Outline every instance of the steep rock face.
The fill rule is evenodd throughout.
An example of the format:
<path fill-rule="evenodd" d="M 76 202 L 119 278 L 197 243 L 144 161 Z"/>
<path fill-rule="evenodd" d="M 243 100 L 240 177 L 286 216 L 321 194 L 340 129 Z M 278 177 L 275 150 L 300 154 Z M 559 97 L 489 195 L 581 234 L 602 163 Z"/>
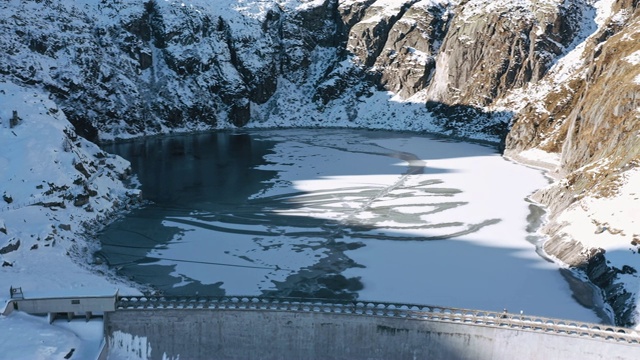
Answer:
<path fill-rule="evenodd" d="M 617 1 L 613 7 L 614 14 L 601 29 L 585 43 L 582 62 L 563 83 L 533 101 L 515 116 L 513 127 L 506 140 L 508 155 L 535 148 L 560 154 L 560 164 L 556 171 L 561 179 L 554 185 L 538 191 L 533 197 L 550 208 L 551 220 L 544 230 L 551 238 L 545 245 L 545 251 L 566 263 L 582 269 L 593 282 L 604 290 L 605 299 L 614 309 L 616 323 L 623 325 L 633 325 L 633 295 L 620 283 L 619 274 L 635 273 L 634 265 L 618 267 L 609 264 L 606 252 L 600 248 L 583 246 L 564 231 L 567 224 L 557 220 L 565 211 L 579 207 L 587 208 L 586 199 L 590 197 L 601 198 L 615 195 L 620 182 L 627 171 L 640 166 L 640 147 L 638 139 L 640 135 L 640 50 L 640 9 L 637 1 Z M 603 220 L 592 214 L 591 223 L 602 224 Z M 623 235 L 630 238 L 638 238 L 640 230 L 635 233 Z M 634 250 L 632 240 L 628 251 Z"/>
<path fill-rule="evenodd" d="M 342 22 L 352 24 L 347 43 L 347 50 L 355 55 L 356 61 L 366 72 L 367 78 L 373 81 L 379 88 L 392 91 L 401 97 L 425 102 L 435 121 L 447 134 L 456 135 L 456 129 L 469 128 L 494 135 L 495 140 L 505 136 L 512 113 L 495 108 L 487 112 L 486 108 L 511 91 L 542 78 L 556 59 L 579 40 L 584 27 L 589 24 L 584 20 L 592 9 L 587 1 L 569 2 L 564 1 L 532 2 L 500 2 L 490 3 L 483 1 L 440 2 L 407 0 L 385 7 L 385 1 L 362 2 L 355 12 L 352 4 Z"/>
<path fill-rule="evenodd" d="M 350 29 L 347 45 L 347 50 L 356 55 L 363 66 L 372 67 L 376 60 L 385 49 L 385 46 L 394 26 L 403 16 L 416 0 L 407 0 L 399 3 L 394 3 L 390 6 L 385 2 L 375 2 L 365 9 L 364 13 L 357 23 L 353 24 Z M 398 34 L 401 38 L 403 34 Z"/>
<path fill-rule="evenodd" d="M 428 87 L 428 98 L 448 103 L 462 103 L 483 106 L 491 104 L 496 98 L 505 95 L 507 91 L 539 79 L 545 74 L 552 62 L 573 40 L 580 27 L 581 9 L 578 2 L 568 5 L 546 6 L 531 8 L 520 6 L 506 8 L 497 6 L 483 10 L 479 9 L 481 5 L 476 1 L 468 1 L 454 12 L 458 15 L 453 19 L 443 43 L 437 59 L 434 80 Z"/>
<path fill-rule="evenodd" d="M 531 99 L 530 105 L 526 107 L 515 116 L 514 123 L 506 141 L 508 152 L 513 153 L 535 148 L 557 153 L 561 155 L 560 174 L 566 178 L 564 186 L 573 196 L 571 201 L 553 201 L 553 212 L 560 211 L 574 201 L 585 195 L 586 191 L 603 196 L 609 195 L 614 188 L 617 176 L 630 168 L 640 165 L 640 149 L 637 138 L 640 133 L 639 111 L 640 103 L 640 88 L 637 78 L 640 74 L 637 58 L 640 58 L 640 43 L 637 39 L 640 28 L 640 15 L 637 2 L 621 2 L 617 5 L 628 3 L 628 7 L 620 10 L 625 16 L 617 17 L 612 20 L 586 44 L 584 62 L 572 77 L 553 90 L 544 94 L 542 99 Z M 584 171 L 599 168 L 606 163 L 608 171 Z"/>
<path fill-rule="evenodd" d="M 428 85 L 435 69 L 435 57 L 438 51 L 446 30 L 448 14 L 444 7 L 429 4 L 423 5 L 422 1 L 410 7 L 399 21 L 395 22 L 388 33 L 387 39 L 382 51 L 375 60 L 374 71 L 379 73 L 380 78 L 377 82 L 385 88 L 403 97 L 410 97 Z"/>
<path fill-rule="evenodd" d="M 547 95 L 541 103 L 546 107 L 540 110 L 538 103 L 526 107 L 516 118 L 512 130 L 507 139 L 509 149 L 520 151 L 535 147 L 539 147 L 550 152 L 559 152 L 562 156 L 562 168 L 567 173 L 604 158 L 611 158 L 617 166 L 629 163 L 638 157 L 637 136 L 639 126 L 637 109 L 640 104 L 640 90 L 637 83 L 633 80 L 638 71 L 637 63 L 626 59 L 640 49 L 640 46 L 633 36 L 638 20 L 638 14 L 630 25 L 604 40 L 596 36 L 589 44 L 587 60 L 581 72 L 583 77 L 573 78 Z M 604 29 L 602 35 L 610 30 Z"/>
<path fill-rule="evenodd" d="M 274 4 L 264 17 L 240 16 L 236 19 L 227 19 L 189 7 L 176 6 L 172 3 L 150 1 L 145 3 L 131 2 L 106 3 L 95 9 L 80 8 L 64 3 L 23 2 L 3 8 L 10 15 L 0 20 L 4 32 L 13 33 L 16 24 L 30 31 L 15 31 L 15 36 L 2 37 L 3 47 L 11 50 L 3 54 L 1 74 L 17 77 L 28 83 L 43 85 L 64 104 L 64 111 L 77 128 L 84 129 L 83 135 L 96 141 L 98 131 L 115 135 L 154 133 L 170 128 L 215 125 L 221 118 L 236 125 L 244 125 L 248 120 L 249 101 L 262 102 L 274 93 L 279 44 L 279 8 Z M 228 26 L 240 20 L 242 26 Z M 44 17 L 46 26 L 40 25 Z M 250 43 L 258 46 L 246 47 Z M 255 33 L 252 28 L 261 29 Z"/>
<path fill-rule="evenodd" d="M 347 47 L 369 71 L 379 75 L 382 86 L 407 98 L 426 87 L 428 100 L 453 104 L 488 105 L 511 89 L 539 79 L 545 74 L 554 59 L 572 42 L 579 31 L 583 14 L 589 7 L 582 2 L 533 4 L 524 2 L 521 6 L 505 3 L 492 4 L 481 1 L 468 1 L 457 4 L 443 3 L 435 6 L 433 1 L 413 1 L 407 0 L 394 7 L 382 7 L 382 1 L 376 2 L 366 9 L 358 22 L 351 27 Z"/>

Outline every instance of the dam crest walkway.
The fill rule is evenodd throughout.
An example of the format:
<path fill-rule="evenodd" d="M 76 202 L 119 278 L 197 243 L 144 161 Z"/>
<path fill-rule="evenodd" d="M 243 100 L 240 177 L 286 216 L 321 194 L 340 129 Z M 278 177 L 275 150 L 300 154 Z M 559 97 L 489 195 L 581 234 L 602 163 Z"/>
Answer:
<path fill-rule="evenodd" d="M 110 296 L 87 296 L 44 298 L 12 298 L 8 303 L 3 313 L 6 315 L 15 309 L 33 314 L 49 314 L 52 321 L 57 315 L 66 313 L 70 319 L 74 314 L 84 314 L 88 317 L 110 312 L 117 312 L 135 310 L 239 310 L 271 312 L 277 311 L 295 313 L 317 313 L 350 315 L 456 323 L 506 329 L 532 331 L 574 337 L 585 337 L 640 345 L 640 331 L 611 325 L 582 322 L 564 319 L 542 317 L 533 315 L 458 308 L 428 305 L 352 300 L 313 299 L 307 298 L 281 298 L 250 296 L 223 296 L 219 297 L 197 296 L 119 295 L 117 292 Z"/>
<path fill-rule="evenodd" d="M 327 299 L 287 298 L 272 298 L 248 296 L 205 297 L 201 296 L 118 296 L 115 305 L 115 311 L 150 309 L 180 309 L 184 310 L 195 309 L 265 311 L 277 311 L 305 313 L 324 313 L 422 320 L 429 321 L 457 323 L 505 329 L 532 331 L 574 337 L 584 337 L 640 345 L 640 332 L 633 329 L 607 325 L 513 313 L 466 309 L 427 305 L 361 301 L 343 301 Z"/>
<path fill-rule="evenodd" d="M 543 358 L 628 360 L 640 358 L 640 330 L 609 325 L 496 311 L 477 310 L 428 305 L 368 301 L 295 298 L 272 298 L 252 296 L 224 296 L 220 297 L 192 296 L 134 295 L 77 296 L 46 298 L 27 298 L 12 289 L 12 296 L 2 313 L 6 315 L 15 310 L 33 314 L 48 315 L 51 323 L 65 314 L 69 321 L 84 314 L 87 320 L 97 316 L 103 319 L 104 342 L 97 359 L 107 359 L 110 353 L 134 352 L 147 355 L 147 359 L 210 359 L 213 354 L 220 359 L 283 359 L 294 358 L 317 359 L 406 359 L 425 358 L 438 360 L 461 359 L 512 359 L 515 353 L 520 359 L 533 360 Z"/>

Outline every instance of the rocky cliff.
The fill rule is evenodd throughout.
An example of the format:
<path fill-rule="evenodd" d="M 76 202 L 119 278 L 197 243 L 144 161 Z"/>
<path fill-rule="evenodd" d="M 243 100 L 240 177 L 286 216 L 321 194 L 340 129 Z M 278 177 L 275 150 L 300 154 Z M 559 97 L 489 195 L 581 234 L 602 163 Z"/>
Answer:
<path fill-rule="evenodd" d="M 562 214 L 581 209 L 591 222 L 589 229 L 594 238 L 606 231 L 625 243 L 628 253 L 635 253 L 640 236 L 640 223 L 628 229 L 617 226 L 617 222 L 595 212 L 593 199 L 603 199 L 620 196 L 620 186 L 640 165 L 640 41 L 640 11 L 638 1 L 620 1 L 613 4 L 612 16 L 604 21 L 601 27 L 581 45 L 581 56 L 563 65 L 572 67 L 570 72 L 561 67 L 530 89 L 527 104 L 513 119 L 514 124 L 507 138 L 507 154 L 517 154 L 530 149 L 539 149 L 559 155 L 559 161 L 553 170 L 560 181 L 534 194 L 534 198 L 547 205 L 551 211 L 551 220 L 545 228 L 546 233 L 551 236 L 544 249 L 566 263 L 583 270 L 594 283 L 604 289 L 605 299 L 615 310 L 616 322 L 626 325 L 633 323 L 633 291 L 621 285 L 623 277 L 635 277 L 637 266 L 632 261 L 612 263 L 606 250 L 610 244 L 604 238 L 596 245 L 586 245 L 572 235 Z M 637 204 L 634 208 L 620 210 L 615 216 L 621 216 L 638 210 Z M 640 184 L 634 183 L 635 190 L 640 190 Z"/>
<path fill-rule="evenodd" d="M 589 245 L 574 236 L 563 223 L 562 215 L 573 209 L 586 207 L 587 199 L 615 197 L 628 175 L 640 165 L 639 115 L 640 87 L 640 20 L 638 0 L 526 0 L 522 1 L 452 0 L 358 0 L 180 1 L 86 0 L 71 2 L 56 0 L 10 1 L 0 2 L 0 80 L 42 89 L 56 102 L 81 135 L 92 141 L 157 133 L 238 126 L 278 126 L 286 121 L 305 126 L 379 127 L 379 117 L 396 117 L 395 129 L 429 131 L 502 143 L 508 156 L 525 161 L 532 150 L 557 155 L 559 161 L 544 163 L 557 180 L 534 196 L 548 207 L 550 220 L 545 230 L 551 237 L 544 248 L 550 255 L 583 271 L 604 290 L 606 299 L 614 308 L 618 324 L 633 324 L 635 290 L 621 285 L 620 274 L 633 275 L 632 264 L 609 265 L 605 247 Z M 625 240 L 640 242 L 640 229 L 618 229 Z M 604 228 L 604 221 L 591 213 L 580 215 Z M 369 111 L 375 102 L 377 113 Z"/>

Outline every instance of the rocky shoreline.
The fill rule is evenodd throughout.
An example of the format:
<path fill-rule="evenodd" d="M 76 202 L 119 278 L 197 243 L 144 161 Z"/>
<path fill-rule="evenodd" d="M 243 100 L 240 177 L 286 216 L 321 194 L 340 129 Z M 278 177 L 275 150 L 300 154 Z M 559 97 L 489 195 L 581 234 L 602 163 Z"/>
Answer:
<path fill-rule="evenodd" d="M 612 308 L 609 313 L 615 325 L 621 326 L 632 327 L 637 324 L 637 312 L 635 301 L 637 294 L 632 292 L 615 279 L 622 270 L 611 265 L 607 257 L 605 249 L 588 247 L 579 241 L 576 234 L 567 233 L 564 229 L 566 224 L 560 223 L 558 219 L 561 213 L 577 200 L 572 193 L 562 186 L 563 177 L 559 172 L 558 165 L 542 160 L 532 159 L 507 150 L 504 157 L 524 165 L 542 169 L 552 182 L 549 186 L 540 189 L 531 195 L 531 199 L 541 204 L 547 208 L 548 214 L 546 221 L 540 230 L 547 238 L 542 247 L 545 254 L 555 261 L 566 266 L 580 277 L 596 286 L 604 303 Z M 626 272 L 633 272 L 630 267 Z"/>

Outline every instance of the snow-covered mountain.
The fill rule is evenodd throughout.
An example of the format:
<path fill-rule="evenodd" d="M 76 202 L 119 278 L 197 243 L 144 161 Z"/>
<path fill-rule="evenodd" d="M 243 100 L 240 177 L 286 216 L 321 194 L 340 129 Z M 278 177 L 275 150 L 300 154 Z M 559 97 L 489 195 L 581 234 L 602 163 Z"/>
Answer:
<path fill-rule="evenodd" d="M 19 220 L 32 215 L 11 208 L 0 213 L 0 261 L 9 264 L 1 269 L 5 280 L 15 271 L 27 271 L 29 247 L 49 236 L 61 243 L 84 230 L 66 225 L 99 220 L 136 194 L 122 185 L 122 160 L 107 156 L 84 140 L 99 141 L 168 132 L 231 127 L 326 126 L 380 128 L 427 131 L 503 144 L 508 157 L 548 169 L 555 182 L 534 196 L 550 208 L 546 251 L 569 266 L 584 270 L 584 274 L 603 289 L 604 299 L 614 308 L 618 325 L 635 325 L 640 284 L 636 273 L 640 236 L 640 3 L 636 0 L 220 0 L 151 0 L 146 2 L 130 0 L 8 0 L 0 3 L 0 95 L 2 191 L 7 194 L 4 205 L 26 204 L 46 196 L 48 201 L 59 203 L 43 224 L 58 228 L 50 231 L 18 227 Z M 45 156 L 36 155 L 25 138 L 51 141 Z M 22 121 L 13 129 L 8 125 L 15 109 Z M 109 175 L 113 182 L 105 184 L 93 180 Z M 64 164 L 55 171 L 42 171 L 53 164 Z M 15 184 L 17 177 L 32 185 Z M 81 197 L 84 204 L 72 206 Z"/>

